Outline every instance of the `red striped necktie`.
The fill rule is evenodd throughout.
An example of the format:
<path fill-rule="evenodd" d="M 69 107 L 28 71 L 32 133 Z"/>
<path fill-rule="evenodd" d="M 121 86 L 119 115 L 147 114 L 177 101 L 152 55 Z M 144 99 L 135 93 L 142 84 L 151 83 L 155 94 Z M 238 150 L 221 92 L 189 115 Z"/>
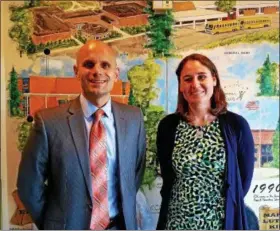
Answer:
<path fill-rule="evenodd" d="M 94 119 L 90 133 L 89 147 L 90 153 L 90 164 L 92 179 L 93 206 L 92 214 L 91 218 L 90 229 L 95 230 L 104 230 L 108 225 L 110 221 L 108 207 L 107 179 L 107 162 L 106 139 L 106 135 L 105 128 L 101 121 L 101 117 L 104 115 L 104 111 L 102 109 L 98 109 L 94 114 Z"/>

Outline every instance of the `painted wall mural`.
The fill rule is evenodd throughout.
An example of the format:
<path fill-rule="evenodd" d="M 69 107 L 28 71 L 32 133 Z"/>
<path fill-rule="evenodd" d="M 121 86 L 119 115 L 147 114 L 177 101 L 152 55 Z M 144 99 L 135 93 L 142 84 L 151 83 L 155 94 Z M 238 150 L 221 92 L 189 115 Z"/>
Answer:
<path fill-rule="evenodd" d="M 147 132 L 147 165 L 142 187 L 137 196 L 137 202 L 139 229 L 155 229 L 161 200 L 159 192 L 162 184 L 156 156 L 156 133 L 158 122 L 167 114 L 174 112 L 176 108 L 178 83 L 175 70 L 182 57 L 192 53 L 200 53 L 209 57 L 217 66 L 229 105 L 229 109 L 245 117 L 249 123 L 253 134 L 255 145 L 255 168 L 252 185 L 245 201 L 258 217 L 261 230 L 279 230 L 279 224 L 279 67 L 279 1 L 226 1 L 190 1 L 148 1 L 144 0 L 130 1 L 64 1 L 26 0 L 1 2 L 1 12 L 3 20 L 2 37 L 2 52 L 5 63 L 5 71 L 1 78 L 1 83 L 7 86 L 6 134 L 7 140 L 6 163 L 1 163 L 6 172 L 7 188 L 1 189 L 7 191 L 7 213 L 8 220 L 4 222 L 8 229 L 36 229 L 20 201 L 16 191 L 17 172 L 22 150 L 28 136 L 36 110 L 61 105 L 78 96 L 81 89 L 74 76 L 73 67 L 77 50 L 89 39 L 102 40 L 112 45 L 119 52 L 118 63 L 121 71 L 120 79 L 114 86 L 112 97 L 116 101 L 141 107 L 145 117 L 145 125 Z"/>

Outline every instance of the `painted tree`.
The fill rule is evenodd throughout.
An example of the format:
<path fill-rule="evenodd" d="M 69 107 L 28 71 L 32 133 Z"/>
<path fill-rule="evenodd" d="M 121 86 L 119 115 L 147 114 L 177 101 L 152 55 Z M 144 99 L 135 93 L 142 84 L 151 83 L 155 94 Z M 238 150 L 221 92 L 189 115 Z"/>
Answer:
<path fill-rule="evenodd" d="M 272 147 L 273 159 L 272 166 L 278 168 L 279 168 L 279 144 L 280 146 L 279 140 L 280 136 L 279 138 L 280 128 L 280 122 L 278 118 L 278 122 L 277 127 L 273 136 L 273 142 Z"/>
<path fill-rule="evenodd" d="M 20 53 L 20 57 L 24 53 L 30 41 L 29 36 L 29 30 L 28 26 L 27 26 L 22 23 L 16 23 L 9 31 L 9 35 L 16 43 L 17 41 L 18 46 L 19 47 L 17 47 Z"/>
<path fill-rule="evenodd" d="M 152 101 L 157 98 L 158 94 L 158 89 L 155 87 L 157 79 L 160 74 L 160 65 L 156 63 L 154 59 L 148 59 L 141 65 L 137 65 L 131 68 L 128 72 L 128 78 L 131 84 L 131 88 L 129 100 L 130 104 L 140 107 L 142 109 L 144 116 L 144 120 L 146 132 L 146 141 L 147 145 L 146 154 L 147 158 L 146 164 L 146 168 L 142 185 L 152 186 L 151 185 L 158 173 L 158 166 L 156 158 L 156 133 L 158 124 L 165 114 L 164 109 L 159 106 L 152 105 Z"/>
<path fill-rule="evenodd" d="M 146 47 L 151 49 L 154 58 L 155 57 L 167 57 L 172 56 L 171 51 L 174 47 L 174 45 L 170 37 L 171 37 L 172 33 L 172 27 L 174 24 L 174 18 L 171 10 L 168 10 L 161 14 L 156 14 L 152 8 L 152 2 L 153 1 L 149 0 L 147 6 L 148 7 L 144 10 L 149 14 L 149 26 L 148 30 L 147 35 L 149 39 L 147 44 Z"/>
<path fill-rule="evenodd" d="M 280 65 L 275 62 L 274 61 L 271 65 L 272 71 L 272 79 L 273 91 L 273 95 L 279 96 L 280 95 L 279 88 L 279 69 Z"/>
<path fill-rule="evenodd" d="M 260 95 L 271 96 L 275 94 L 274 90 L 278 88 L 275 87 L 276 81 L 275 76 L 273 76 L 275 65 L 272 65 L 272 63 L 270 61 L 269 55 L 267 55 L 266 59 L 262 67 L 257 70 L 258 77 L 257 81 L 260 85 L 259 84 L 260 90 Z"/>
<path fill-rule="evenodd" d="M 17 128 L 18 134 L 17 147 L 20 152 L 22 152 L 27 142 L 30 132 L 30 131 L 32 127 L 32 123 L 27 121 L 23 121 L 23 122 L 19 124 Z"/>
<path fill-rule="evenodd" d="M 41 0 L 25 0 L 25 5 L 29 7 L 35 7 L 40 5 Z"/>
<path fill-rule="evenodd" d="M 146 110 L 145 115 L 145 119 L 146 141 L 146 168 L 144 177 L 142 185 L 148 185 L 150 188 L 157 175 L 159 175 L 160 171 L 157 159 L 157 154 L 156 156 L 157 149 L 156 145 L 157 131 L 158 124 L 161 119 L 165 116 L 165 112 L 163 107 L 159 106 L 151 105 Z"/>
<path fill-rule="evenodd" d="M 30 42 L 27 46 L 26 48 L 27 54 L 32 54 L 36 53 L 36 51 L 37 49 L 35 44 L 32 43 L 34 42 Z"/>
<path fill-rule="evenodd" d="M 156 63 L 153 59 L 148 59 L 141 65 L 137 65 L 131 68 L 128 72 L 128 78 L 130 82 L 132 87 L 133 95 L 135 98 L 135 105 L 140 107 L 143 111 L 145 114 L 145 110 L 149 107 L 151 101 L 155 99 L 156 99 L 158 90 L 155 86 L 158 75 L 159 77 L 160 71 L 160 65 Z"/>
<path fill-rule="evenodd" d="M 231 11 L 232 13 L 233 8 L 236 4 L 236 0 L 219 0 L 215 1 L 215 4 L 219 10 L 220 10 L 227 13 L 230 18 L 231 13 L 230 15 Z"/>
<path fill-rule="evenodd" d="M 35 0 L 30 0 L 29 2 L 29 6 L 32 7 L 34 7 L 36 3 Z"/>
<path fill-rule="evenodd" d="M 29 9 L 11 7 L 10 10 L 11 10 L 11 14 L 10 18 L 14 23 L 14 25 L 10 28 L 9 33 L 9 37 L 18 44 L 18 49 L 21 57 L 23 53 L 27 51 L 30 46 L 31 40 L 30 36 L 32 33 L 32 24 L 31 13 L 27 10 Z"/>
<path fill-rule="evenodd" d="M 133 89 L 131 87 L 128 101 L 129 106 L 130 105 L 136 105 L 135 95 L 134 97 L 133 93 Z"/>
<path fill-rule="evenodd" d="M 13 66 L 11 73 L 10 71 L 10 79 L 8 87 L 9 91 L 10 99 L 9 101 L 10 113 L 11 116 L 20 116 L 21 114 L 20 106 L 21 100 L 21 94 L 18 88 L 18 76 Z"/>
<path fill-rule="evenodd" d="M 160 120 L 165 116 L 165 112 L 162 106 L 150 105 L 146 110 L 146 119 L 145 126 L 147 137 L 148 137 L 147 142 L 147 159 L 148 163 L 152 168 L 153 169 L 157 170 L 157 164 L 156 155 L 157 149 L 156 145 L 157 131 L 157 127 Z"/>

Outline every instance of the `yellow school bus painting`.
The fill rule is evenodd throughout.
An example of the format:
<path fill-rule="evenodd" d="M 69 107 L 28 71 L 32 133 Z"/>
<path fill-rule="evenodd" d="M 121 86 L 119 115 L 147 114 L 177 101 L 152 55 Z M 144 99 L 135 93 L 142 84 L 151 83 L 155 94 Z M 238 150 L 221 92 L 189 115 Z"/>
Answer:
<path fill-rule="evenodd" d="M 205 28 L 205 32 L 208 33 L 213 34 L 217 34 L 227 32 L 235 31 L 240 30 L 240 23 L 236 20 L 228 20 L 226 21 L 219 21 L 211 22 L 207 24 L 206 24 Z"/>
<path fill-rule="evenodd" d="M 219 21 L 210 22 L 206 24 L 205 28 L 205 32 L 211 34 L 217 34 L 227 32 L 232 32 L 245 29 L 250 29 L 261 28 L 271 26 L 271 17 L 260 16 L 258 17 L 244 17 L 233 20 Z"/>
<path fill-rule="evenodd" d="M 266 27 L 271 26 L 271 18 L 269 17 L 248 17 L 246 18 L 239 18 L 238 20 L 240 23 L 240 28 L 243 29 L 250 29 Z"/>

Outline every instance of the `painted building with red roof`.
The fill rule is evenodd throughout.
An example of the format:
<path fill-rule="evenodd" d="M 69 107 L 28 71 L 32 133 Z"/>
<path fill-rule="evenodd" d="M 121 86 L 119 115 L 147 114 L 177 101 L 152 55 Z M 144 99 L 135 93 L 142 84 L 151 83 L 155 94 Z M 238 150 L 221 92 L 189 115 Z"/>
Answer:
<path fill-rule="evenodd" d="M 81 87 L 80 83 L 77 78 L 71 77 L 60 77 L 38 76 L 31 76 L 25 79 L 19 78 L 19 87 L 23 94 L 23 103 L 22 107 L 26 115 L 33 115 L 37 110 L 45 108 L 55 107 L 65 103 L 72 99 L 77 97 L 81 91 Z M 129 96 L 130 88 L 130 82 L 123 82 L 122 80 L 118 80 L 115 83 L 111 93 L 112 100 L 122 103 L 127 104 Z"/>

